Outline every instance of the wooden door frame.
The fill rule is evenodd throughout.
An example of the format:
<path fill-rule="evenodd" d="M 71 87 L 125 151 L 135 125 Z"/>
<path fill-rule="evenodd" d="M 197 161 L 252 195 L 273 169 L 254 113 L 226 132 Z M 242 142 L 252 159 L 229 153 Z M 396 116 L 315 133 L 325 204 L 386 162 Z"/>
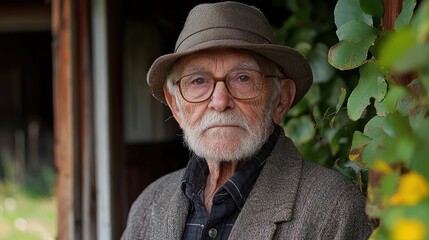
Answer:
<path fill-rule="evenodd" d="M 94 165 L 93 161 L 94 157 L 93 114 L 93 101 L 91 67 L 89 14 L 87 0 L 52 0 L 52 46 L 53 68 L 53 83 L 55 158 L 55 163 L 58 171 L 56 188 L 57 206 L 57 239 L 95 239 L 95 194 Z"/>

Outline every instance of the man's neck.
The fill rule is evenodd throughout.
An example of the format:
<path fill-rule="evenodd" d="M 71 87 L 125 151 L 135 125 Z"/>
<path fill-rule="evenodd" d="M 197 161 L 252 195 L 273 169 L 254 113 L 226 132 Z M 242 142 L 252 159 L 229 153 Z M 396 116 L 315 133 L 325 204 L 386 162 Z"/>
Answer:
<path fill-rule="evenodd" d="M 206 186 L 204 192 L 204 202 L 207 210 L 210 214 L 211 209 L 213 196 L 220 187 L 233 176 L 241 162 L 236 161 L 234 162 L 215 162 L 207 159 L 207 163 L 209 168 L 209 174 L 206 181 Z"/>
<path fill-rule="evenodd" d="M 227 181 L 233 176 L 239 166 L 245 163 L 245 160 L 241 161 L 225 162 L 220 162 L 207 159 L 207 162 L 209 170 L 209 174 L 206 180 L 206 185 L 204 191 L 204 202 L 208 213 L 210 213 L 212 204 L 213 197 L 217 190 Z M 274 123 L 270 127 L 269 132 L 270 136 L 274 131 L 275 125 Z"/>

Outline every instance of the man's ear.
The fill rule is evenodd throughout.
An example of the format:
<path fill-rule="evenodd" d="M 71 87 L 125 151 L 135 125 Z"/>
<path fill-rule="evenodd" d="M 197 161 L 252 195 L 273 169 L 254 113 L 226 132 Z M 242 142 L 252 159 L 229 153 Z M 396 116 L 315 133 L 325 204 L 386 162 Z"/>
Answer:
<path fill-rule="evenodd" d="M 175 98 L 168 90 L 166 86 L 163 89 L 165 98 L 168 105 L 174 117 L 181 127 L 181 125 L 182 121 L 180 117 L 179 111 L 180 111 Z"/>
<path fill-rule="evenodd" d="M 286 114 L 289 110 L 293 102 L 295 97 L 296 89 L 295 83 L 293 80 L 289 79 L 284 79 L 280 81 L 280 96 L 276 106 L 275 107 L 273 113 L 273 121 L 277 124 L 279 124 L 283 119 Z"/>

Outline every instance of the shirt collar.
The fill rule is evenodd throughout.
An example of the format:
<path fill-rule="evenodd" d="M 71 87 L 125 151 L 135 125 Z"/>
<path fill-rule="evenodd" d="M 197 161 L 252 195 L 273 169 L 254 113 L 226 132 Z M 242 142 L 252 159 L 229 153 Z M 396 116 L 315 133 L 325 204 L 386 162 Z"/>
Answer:
<path fill-rule="evenodd" d="M 181 183 L 182 190 L 188 198 L 192 201 L 194 194 L 200 194 L 205 187 L 206 179 L 209 173 L 209 169 L 205 159 L 201 158 L 194 154 L 193 154 L 189 161 L 187 166 L 183 177 Z"/>

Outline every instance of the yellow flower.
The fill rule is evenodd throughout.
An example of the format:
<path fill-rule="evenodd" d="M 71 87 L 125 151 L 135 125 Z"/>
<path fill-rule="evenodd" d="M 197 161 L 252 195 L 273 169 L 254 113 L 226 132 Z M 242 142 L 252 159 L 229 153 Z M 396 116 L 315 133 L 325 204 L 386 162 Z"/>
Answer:
<path fill-rule="evenodd" d="M 419 174 L 415 172 L 410 172 L 400 177 L 399 181 L 399 185 L 396 193 L 391 197 L 390 202 L 393 205 L 403 204 L 406 205 L 412 205 L 417 203 L 421 200 L 429 195 L 429 185 L 425 178 Z"/>
<path fill-rule="evenodd" d="M 397 221 L 396 221 L 393 227 L 392 233 L 393 237 L 393 240 L 420 240 L 424 239 L 426 232 L 425 226 L 421 221 L 414 219 L 401 219 Z"/>

